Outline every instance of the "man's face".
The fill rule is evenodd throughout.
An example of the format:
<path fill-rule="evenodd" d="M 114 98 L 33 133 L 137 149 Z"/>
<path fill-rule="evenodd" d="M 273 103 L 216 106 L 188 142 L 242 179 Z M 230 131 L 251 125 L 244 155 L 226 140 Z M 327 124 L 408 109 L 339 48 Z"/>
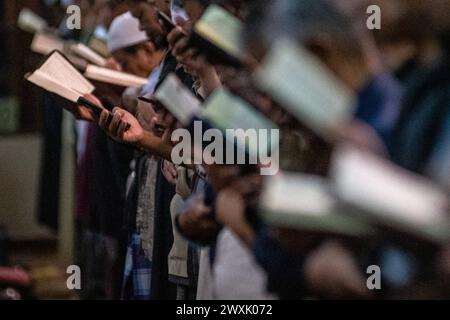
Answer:
<path fill-rule="evenodd" d="M 132 15 L 139 20 L 141 30 L 145 31 L 150 39 L 159 47 L 163 46 L 166 41 L 167 32 L 159 22 L 157 13 L 157 9 L 169 14 L 170 16 L 170 1 L 164 0 L 151 0 L 147 1 L 131 0 L 127 0 L 128 6 Z"/>
<path fill-rule="evenodd" d="M 140 45 L 139 46 L 134 53 L 127 52 L 126 50 L 118 50 L 112 53 L 113 58 L 119 63 L 124 71 L 138 76 L 144 77 L 148 77 L 149 75 L 160 62 L 162 56 L 162 52 L 155 49 L 155 47 L 152 42 L 147 42 Z"/>

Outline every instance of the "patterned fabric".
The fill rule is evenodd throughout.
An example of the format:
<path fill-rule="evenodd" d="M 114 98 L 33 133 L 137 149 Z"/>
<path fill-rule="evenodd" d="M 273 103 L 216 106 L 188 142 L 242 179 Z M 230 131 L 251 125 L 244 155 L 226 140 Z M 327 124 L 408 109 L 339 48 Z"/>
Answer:
<path fill-rule="evenodd" d="M 127 252 L 126 263 L 124 273 L 124 279 L 123 290 L 124 294 L 131 290 L 127 296 L 123 296 L 122 299 L 139 300 L 150 300 L 151 288 L 151 262 L 146 256 L 141 248 L 141 237 L 135 233 L 131 237 Z"/>
<path fill-rule="evenodd" d="M 143 184 L 140 186 L 138 200 L 138 204 L 136 222 L 136 229 L 141 238 L 141 242 L 142 248 L 146 256 L 151 260 L 153 252 L 154 224 L 154 214 L 155 208 L 154 204 L 155 198 L 155 189 L 158 166 L 158 161 L 153 158 L 145 158 Z"/>

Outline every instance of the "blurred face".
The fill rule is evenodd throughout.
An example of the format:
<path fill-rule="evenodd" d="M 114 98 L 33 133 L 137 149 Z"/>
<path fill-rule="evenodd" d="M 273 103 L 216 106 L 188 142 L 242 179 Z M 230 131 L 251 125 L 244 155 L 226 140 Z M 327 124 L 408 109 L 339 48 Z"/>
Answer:
<path fill-rule="evenodd" d="M 156 49 L 153 43 L 151 41 L 138 45 L 137 49 L 132 53 L 131 53 L 126 50 L 119 50 L 112 53 L 113 58 L 119 63 L 124 71 L 141 77 L 148 77 L 151 72 L 159 65 L 162 59 L 163 53 L 161 50 L 156 50 Z"/>
<path fill-rule="evenodd" d="M 205 9 L 200 3 L 199 1 L 195 0 L 186 0 L 184 6 L 184 8 L 189 17 L 193 24 L 194 24 L 199 20 L 203 13 Z"/>
<path fill-rule="evenodd" d="M 166 0 L 151 0 L 147 1 L 131 0 L 127 0 L 127 4 L 132 15 L 140 21 L 140 26 L 141 30 L 145 31 L 149 37 L 155 44 L 159 48 L 166 45 L 166 41 L 167 31 L 163 29 L 163 25 L 159 23 L 157 12 L 157 8 L 170 16 L 170 1 Z"/>

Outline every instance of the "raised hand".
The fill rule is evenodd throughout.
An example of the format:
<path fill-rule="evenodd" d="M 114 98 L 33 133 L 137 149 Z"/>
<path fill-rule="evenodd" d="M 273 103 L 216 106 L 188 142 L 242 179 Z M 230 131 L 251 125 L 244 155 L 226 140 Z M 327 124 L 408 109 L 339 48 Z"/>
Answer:
<path fill-rule="evenodd" d="M 112 120 L 110 119 L 110 115 L 108 111 L 104 110 L 101 115 L 99 121 L 99 125 L 111 138 L 117 142 L 127 144 L 138 145 L 143 138 L 144 134 L 144 130 L 141 126 L 136 118 L 130 113 L 120 108 L 115 108 L 112 113 Z"/>

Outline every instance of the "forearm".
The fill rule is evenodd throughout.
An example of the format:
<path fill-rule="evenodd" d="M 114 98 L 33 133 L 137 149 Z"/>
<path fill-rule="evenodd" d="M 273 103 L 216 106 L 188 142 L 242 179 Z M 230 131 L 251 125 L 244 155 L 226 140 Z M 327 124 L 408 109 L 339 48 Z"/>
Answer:
<path fill-rule="evenodd" d="M 171 155 L 173 146 L 163 141 L 161 138 L 157 137 L 150 132 L 144 130 L 142 135 L 136 144 L 137 147 L 144 151 L 160 157 L 166 160 L 171 161 Z"/>

